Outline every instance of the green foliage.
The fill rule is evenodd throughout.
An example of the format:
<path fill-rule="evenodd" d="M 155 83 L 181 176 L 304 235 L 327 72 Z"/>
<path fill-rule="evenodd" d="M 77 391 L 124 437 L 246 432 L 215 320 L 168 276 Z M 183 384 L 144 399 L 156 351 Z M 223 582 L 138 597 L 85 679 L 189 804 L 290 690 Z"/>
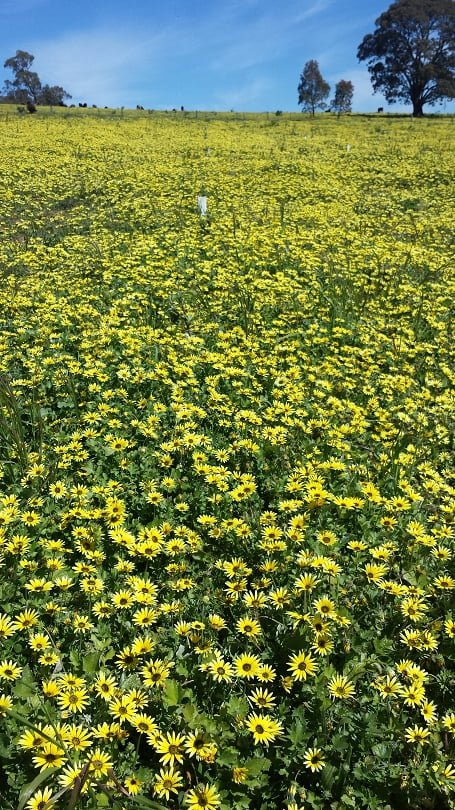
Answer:
<path fill-rule="evenodd" d="M 382 92 L 389 103 L 400 101 L 412 103 L 414 116 L 422 116 L 424 104 L 433 105 L 441 100 L 455 97 L 455 5 L 453 0 L 397 0 L 377 19 L 375 33 L 366 35 L 359 46 L 357 55 L 359 60 L 367 62 L 374 90 Z"/>
<path fill-rule="evenodd" d="M 305 65 L 301 74 L 298 87 L 298 102 L 302 107 L 302 111 L 309 111 L 314 115 L 316 110 L 320 109 L 323 110 L 327 106 L 325 100 L 328 96 L 330 92 L 330 86 L 323 78 L 320 72 L 319 66 L 317 60 L 309 60 Z"/>
<path fill-rule="evenodd" d="M 42 85 L 37 73 L 29 70 L 34 60 L 34 56 L 25 51 L 18 50 L 14 56 L 7 59 L 4 64 L 5 68 L 10 69 L 13 73 L 14 79 L 5 81 L 3 92 L 7 100 L 16 103 L 27 104 L 29 112 L 34 112 L 34 104 L 53 105 L 63 105 L 66 99 L 72 98 L 61 86 Z"/>
<path fill-rule="evenodd" d="M 336 84 L 335 91 L 335 95 L 330 104 L 332 111 L 339 113 L 344 113 L 351 112 L 354 91 L 354 87 L 351 81 L 341 80 Z"/>

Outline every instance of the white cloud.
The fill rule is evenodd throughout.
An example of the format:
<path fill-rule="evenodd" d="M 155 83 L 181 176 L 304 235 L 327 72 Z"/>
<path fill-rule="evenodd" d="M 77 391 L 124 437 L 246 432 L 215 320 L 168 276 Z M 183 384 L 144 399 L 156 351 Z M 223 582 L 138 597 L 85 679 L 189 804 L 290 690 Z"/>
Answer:
<path fill-rule="evenodd" d="M 242 20 L 233 16 L 230 27 L 213 23 L 211 37 L 214 54 L 210 62 L 211 69 L 222 72 L 235 72 L 270 63 L 288 53 L 290 49 L 300 44 L 302 39 L 302 25 L 324 11 L 332 4 L 333 0 L 317 0 L 312 3 L 306 2 L 307 8 L 301 10 L 302 2 L 291 1 L 285 9 L 277 4 L 272 11 L 260 12 L 252 19 Z M 236 27 L 234 37 L 232 27 Z"/>
<path fill-rule="evenodd" d="M 382 96 L 378 94 L 373 98 L 373 91 L 369 74 L 366 68 L 357 68 L 344 71 L 343 76 L 339 76 L 334 80 L 334 84 L 342 78 L 352 81 L 354 88 L 354 105 L 357 110 L 365 110 L 373 105 L 380 106 L 384 106 L 385 102 Z"/>
<path fill-rule="evenodd" d="M 131 94 L 129 88 L 146 69 L 151 70 L 157 67 L 169 45 L 169 35 L 165 32 L 153 35 L 145 35 L 135 31 L 108 31 L 99 29 L 66 34 L 55 40 L 43 41 L 34 43 L 34 52 L 38 54 L 35 61 L 36 69 L 44 82 L 60 84 L 72 94 L 73 98 L 114 106 L 122 102 L 123 97 L 127 101 Z"/>
<path fill-rule="evenodd" d="M 292 19 L 292 23 L 296 25 L 307 20 L 316 15 L 326 10 L 330 6 L 332 5 L 334 0 L 316 0 L 309 8 L 297 13 Z"/>
<path fill-rule="evenodd" d="M 258 98 L 269 87 L 267 77 L 255 75 L 232 89 L 224 78 L 271 62 L 285 52 L 293 29 L 289 20 L 282 20 L 277 31 L 279 13 L 267 14 L 255 14 L 243 24 L 242 17 L 245 12 L 245 3 L 235 1 L 216 13 L 201 20 L 194 17 L 185 23 L 176 21 L 156 34 L 148 32 L 147 27 L 126 29 L 102 28 L 66 33 L 55 39 L 31 41 L 31 51 L 37 55 L 34 65 L 43 82 L 58 83 L 71 93 L 75 102 L 80 100 L 110 106 L 134 103 L 133 95 L 141 95 L 138 85 L 158 83 L 162 89 L 161 76 L 169 77 L 177 64 L 182 71 L 217 72 L 217 84 L 228 86 L 223 97 L 228 106 L 247 104 Z M 251 8 L 258 0 L 246 0 Z"/>
<path fill-rule="evenodd" d="M 286 45 L 281 36 L 277 36 L 276 26 L 269 17 L 264 17 L 239 29 L 233 41 L 231 32 L 223 34 L 219 33 L 217 38 L 212 40 L 212 57 L 210 61 L 210 69 L 223 73 L 243 71 L 262 64 L 272 61 L 282 52 Z"/>
<path fill-rule="evenodd" d="M 111 21 L 92 29 L 65 32 L 54 38 L 36 38 L 28 41 L 27 48 L 36 55 L 35 67 L 43 82 L 60 84 L 72 94 L 74 102 L 83 101 L 111 106 L 129 105 L 138 103 L 174 106 L 176 94 L 189 92 L 193 103 L 207 104 L 209 98 L 225 107 L 246 108 L 257 105 L 263 108 L 280 106 L 280 102 L 272 99 L 283 96 L 277 84 L 277 76 L 290 59 L 300 59 L 300 54 L 312 44 L 307 58 L 318 58 L 323 74 L 336 72 L 338 65 L 344 63 L 344 35 L 353 25 L 345 19 L 338 25 L 324 13 L 336 0 L 282 0 L 281 4 L 265 4 L 260 0 L 227 0 L 222 4 L 215 4 L 211 12 L 174 18 L 158 30 L 147 20 L 140 24 L 136 21 L 124 25 Z M 39 3 L 47 0 L 13 0 L 18 3 Z M 359 78 L 367 72 L 357 71 Z"/>

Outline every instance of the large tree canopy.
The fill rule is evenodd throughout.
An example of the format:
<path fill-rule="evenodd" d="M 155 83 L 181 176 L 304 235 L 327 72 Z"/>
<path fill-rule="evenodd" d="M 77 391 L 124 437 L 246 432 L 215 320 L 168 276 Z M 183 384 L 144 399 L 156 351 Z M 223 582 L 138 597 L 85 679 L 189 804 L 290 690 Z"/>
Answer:
<path fill-rule="evenodd" d="M 34 60 L 34 56 L 25 51 L 18 50 L 14 56 L 7 59 L 4 64 L 4 68 L 9 68 L 13 73 L 14 79 L 5 81 L 4 91 L 7 99 L 15 102 L 24 103 L 31 102 L 36 103 L 41 89 L 41 83 L 37 73 L 30 70 L 32 64 Z"/>
<path fill-rule="evenodd" d="M 4 91 L 7 100 L 24 104 L 62 105 L 65 99 L 72 97 L 61 87 L 47 85 L 42 86 L 38 74 L 30 69 L 34 60 L 34 56 L 26 51 L 18 50 L 14 56 L 7 59 L 4 64 L 4 68 L 8 68 L 13 72 L 14 80 L 5 80 Z"/>
<path fill-rule="evenodd" d="M 367 62 L 374 91 L 383 93 L 388 102 L 403 101 L 413 103 L 413 115 L 422 115 L 424 104 L 432 105 L 445 98 L 455 98 L 455 2 L 451 0 L 397 0 L 376 20 L 374 33 L 365 36 L 358 49 L 358 60 Z"/>

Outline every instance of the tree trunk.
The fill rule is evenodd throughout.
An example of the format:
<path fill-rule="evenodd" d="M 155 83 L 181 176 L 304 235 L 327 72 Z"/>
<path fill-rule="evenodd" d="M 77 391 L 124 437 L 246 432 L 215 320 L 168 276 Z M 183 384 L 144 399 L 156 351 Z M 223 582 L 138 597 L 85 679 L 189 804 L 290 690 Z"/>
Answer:
<path fill-rule="evenodd" d="M 418 99 L 413 101 L 413 117 L 421 117 L 424 115 L 423 108 L 423 104 L 420 98 Z"/>

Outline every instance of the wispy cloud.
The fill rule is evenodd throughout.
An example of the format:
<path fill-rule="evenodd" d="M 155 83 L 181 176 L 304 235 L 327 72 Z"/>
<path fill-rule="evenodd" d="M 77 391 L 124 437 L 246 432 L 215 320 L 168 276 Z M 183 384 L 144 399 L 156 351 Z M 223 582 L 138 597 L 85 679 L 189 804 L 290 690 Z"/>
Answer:
<path fill-rule="evenodd" d="M 267 94 L 271 89 L 271 82 L 265 79 L 258 78 L 245 83 L 217 94 L 217 106 L 221 109 L 232 108 L 237 109 L 248 105 L 252 105 Z"/>
<path fill-rule="evenodd" d="M 292 21 L 293 24 L 298 24 L 307 20 L 321 13 L 329 8 L 333 4 L 334 0 L 317 0 L 306 9 L 297 13 L 293 18 Z"/>
<path fill-rule="evenodd" d="M 221 27 L 215 29 L 213 42 L 216 46 L 210 66 L 213 70 L 235 72 L 242 71 L 261 65 L 270 64 L 289 53 L 291 49 L 302 46 L 302 26 L 325 11 L 332 4 L 334 0 L 315 0 L 315 2 L 305 2 L 307 7 L 302 10 L 302 2 L 290 0 L 284 14 L 282 7 L 275 5 L 267 5 L 258 12 L 253 19 L 232 21 L 236 33 L 233 39 L 232 30 Z"/>
<path fill-rule="evenodd" d="M 166 31 L 152 35 L 137 31 L 122 31 L 95 29 L 90 31 L 82 31 L 66 34 L 57 39 L 33 43 L 34 50 L 38 55 L 35 62 L 36 68 L 43 80 L 52 83 L 57 82 L 69 90 L 75 99 L 87 99 L 94 102 L 115 106 L 121 99 L 130 95 L 131 84 L 137 83 L 137 79 L 145 70 L 152 71 L 160 64 L 170 44 L 170 33 Z"/>
<path fill-rule="evenodd" d="M 291 45 L 296 45 L 299 38 L 298 27 L 294 22 L 300 2 L 290 0 L 289 7 L 290 16 L 284 17 L 276 7 L 263 9 L 256 0 L 233 1 L 203 18 L 194 16 L 175 21 L 155 34 L 149 33 L 151 26 L 116 28 L 112 25 L 89 30 L 63 33 L 57 38 L 32 42 L 32 52 L 37 54 L 35 65 L 42 79 L 51 83 L 57 82 L 70 91 L 75 99 L 111 105 L 130 103 L 131 89 L 145 84 L 145 76 L 152 82 L 170 76 L 179 65 L 182 78 L 191 70 L 202 75 L 212 72 L 212 85 L 219 85 L 224 89 L 215 95 L 230 106 L 242 106 L 259 99 L 270 87 L 270 76 L 266 74 L 268 67 L 285 54 Z M 302 15 L 312 17 L 328 5 L 331 0 L 317 0 L 308 4 Z M 232 79 L 237 76 L 234 86 Z"/>
<path fill-rule="evenodd" d="M 342 78 L 352 81 L 354 88 L 355 108 L 365 110 L 372 105 L 376 104 L 380 106 L 384 105 L 384 100 L 382 96 L 378 95 L 373 100 L 373 92 L 370 77 L 367 69 L 359 67 L 359 68 L 345 70 L 343 76 L 339 75 L 332 79 L 334 84 Z"/>
<path fill-rule="evenodd" d="M 43 82 L 59 83 L 72 94 L 74 100 L 111 106 L 142 104 L 158 107 L 172 106 L 176 104 L 251 109 L 293 108 L 296 103 L 295 84 L 305 61 L 312 58 L 318 59 L 323 73 L 335 75 L 339 66 L 346 64 L 346 43 L 358 38 L 358 15 L 346 15 L 341 0 L 285 0 L 279 5 L 273 0 L 224 0 L 188 9 L 185 0 L 175 0 L 180 13 L 171 15 L 162 12 L 158 26 L 153 5 L 144 0 L 143 15 L 130 15 L 123 20 L 120 6 L 102 22 L 83 25 L 84 14 L 78 14 L 79 28 L 59 28 L 54 36 L 39 33 L 21 44 L 37 56 L 34 65 Z M 49 5 L 49 9 L 58 0 L 0 0 L 0 10 Z M 371 99 L 368 74 L 359 69 L 355 73 L 362 88 L 356 96 Z M 351 50 L 347 64 L 351 64 L 355 56 Z"/>

